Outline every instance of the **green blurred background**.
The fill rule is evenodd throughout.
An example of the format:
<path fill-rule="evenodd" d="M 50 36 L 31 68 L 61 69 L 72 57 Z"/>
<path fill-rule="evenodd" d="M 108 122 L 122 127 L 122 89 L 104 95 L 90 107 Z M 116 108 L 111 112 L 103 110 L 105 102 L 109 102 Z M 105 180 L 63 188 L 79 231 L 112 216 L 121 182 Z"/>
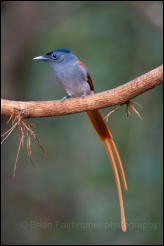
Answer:
<path fill-rule="evenodd" d="M 19 142 L 17 135 L 13 133 L 2 146 L 2 244 L 14 245 L 19 244 L 142 244 L 162 244 L 162 144 L 162 86 L 159 86 L 134 99 L 144 107 L 139 109 L 144 118 L 143 122 L 133 113 L 127 120 L 125 116 L 125 106 L 111 116 L 109 124 L 121 156 L 124 166 L 128 184 L 128 192 L 123 192 L 128 230 L 124 234 L 120 227 L 120 211 L 116 187 L 112 170 L 103 146 L 93 129 L 85 113 L 48 118 L 29 119 L 35 125 L 34 129 L 41 143 L 48 153 L 48 160 L 44 157 L 37 145 L 32 140 L 32 165 L 27 155 L 26 145 L 20 154 L 15 178 L 11 177 Z M 27 101 L 50 100 L 59 99 L 66 95 L 54 77 L 51 67 L 44 63 L 32 61 L 32 58 L 58 48 L 70 48 L 86 65 L 93 80 L 97 92 L 104 91 L 118 86 L 161 65 L 163 49 L 162 44 L 162 2 L 154 1 L 141 2 L 105 1 L 80 2 L 66 1 L 38 1 L 15 2 L 2 1 L 2 84 L 2 98 L 6 99 Z M 2 133 L 7 129 L 6 118 L 2 117 Z M 107 114 L 112 108 L 100 110 L 103 115 Z"/>

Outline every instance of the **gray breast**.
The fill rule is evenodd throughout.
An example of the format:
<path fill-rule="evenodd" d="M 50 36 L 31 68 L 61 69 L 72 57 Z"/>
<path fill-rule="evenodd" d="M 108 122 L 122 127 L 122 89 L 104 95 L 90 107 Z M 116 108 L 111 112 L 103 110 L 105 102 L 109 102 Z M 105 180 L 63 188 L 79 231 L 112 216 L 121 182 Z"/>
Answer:
<path fill-rule="evenodd" d="M 62 85 L 68 94 L 72 96 L 80 96 L 84 93 L 88 94 L 89 91 L 90 93 L 90 88 L 88 83 L 87 80 L 86 75 L 83 70 L 80 69 L 76 62 L 69 64 L 57 64 L 54 68 L 55 75 L 56 77 Z"/>

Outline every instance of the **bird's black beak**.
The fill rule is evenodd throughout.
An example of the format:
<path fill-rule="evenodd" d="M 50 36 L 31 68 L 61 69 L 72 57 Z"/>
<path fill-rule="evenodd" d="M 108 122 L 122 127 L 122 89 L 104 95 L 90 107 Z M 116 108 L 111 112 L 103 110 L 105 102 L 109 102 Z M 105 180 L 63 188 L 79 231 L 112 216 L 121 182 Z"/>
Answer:
<path fill-rule="evenodd" d="M 50 60 L 48 58 L 43 55 L 44 56 L 39 56 L 32 59 L 33 60 L 47 61 Z"/>

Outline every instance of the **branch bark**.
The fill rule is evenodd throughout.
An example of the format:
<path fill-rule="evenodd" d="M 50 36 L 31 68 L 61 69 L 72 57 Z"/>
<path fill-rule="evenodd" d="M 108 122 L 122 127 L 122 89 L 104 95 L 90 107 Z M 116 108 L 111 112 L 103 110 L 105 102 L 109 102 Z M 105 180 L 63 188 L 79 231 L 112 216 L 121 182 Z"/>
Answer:
<path fill-rule="evenodd" d="M 24 118 L 49 117 L 76 113 L 113 106 L 119 104 L 123 104 L 127 102 L 133 98 L 140 95 L 153 88 L 163 83 L 163 64 L 145 74 L 138 77 L 133 80 L 118 87 L 110 90 L 92 95 L 87 96 L 84 98 L 74 98 L 66 100 L 62 104 L 59 100 L 47 101 L 43 101 L 33 102 L 35 101 L 28 102 L 7 100 L 1 99 L 1 114 L 6 115 L 16 114 L 20 114 Z"/>

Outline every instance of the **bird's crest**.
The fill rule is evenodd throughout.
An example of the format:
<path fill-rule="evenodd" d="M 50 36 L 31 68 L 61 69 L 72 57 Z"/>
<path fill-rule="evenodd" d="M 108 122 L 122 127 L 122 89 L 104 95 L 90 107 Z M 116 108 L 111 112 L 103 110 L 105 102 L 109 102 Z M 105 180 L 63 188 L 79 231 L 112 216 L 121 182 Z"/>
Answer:
<path fill-rule="evenodd" d="M 64 48 L 62 49 L 57 49 L 53 51 L 57 51 L 62 52 L 69 53 L 72 51 L 70 49 Z"/>
<path fill-rule="evenodd" d="M 67 53 L 71 53 L 71 50 L 66 48 L 62 48 L 64 49 L 58 49 L 51 51 L 45 54 L 49 56 L 50 55 L 55 52 L 62 52 Z"/>

